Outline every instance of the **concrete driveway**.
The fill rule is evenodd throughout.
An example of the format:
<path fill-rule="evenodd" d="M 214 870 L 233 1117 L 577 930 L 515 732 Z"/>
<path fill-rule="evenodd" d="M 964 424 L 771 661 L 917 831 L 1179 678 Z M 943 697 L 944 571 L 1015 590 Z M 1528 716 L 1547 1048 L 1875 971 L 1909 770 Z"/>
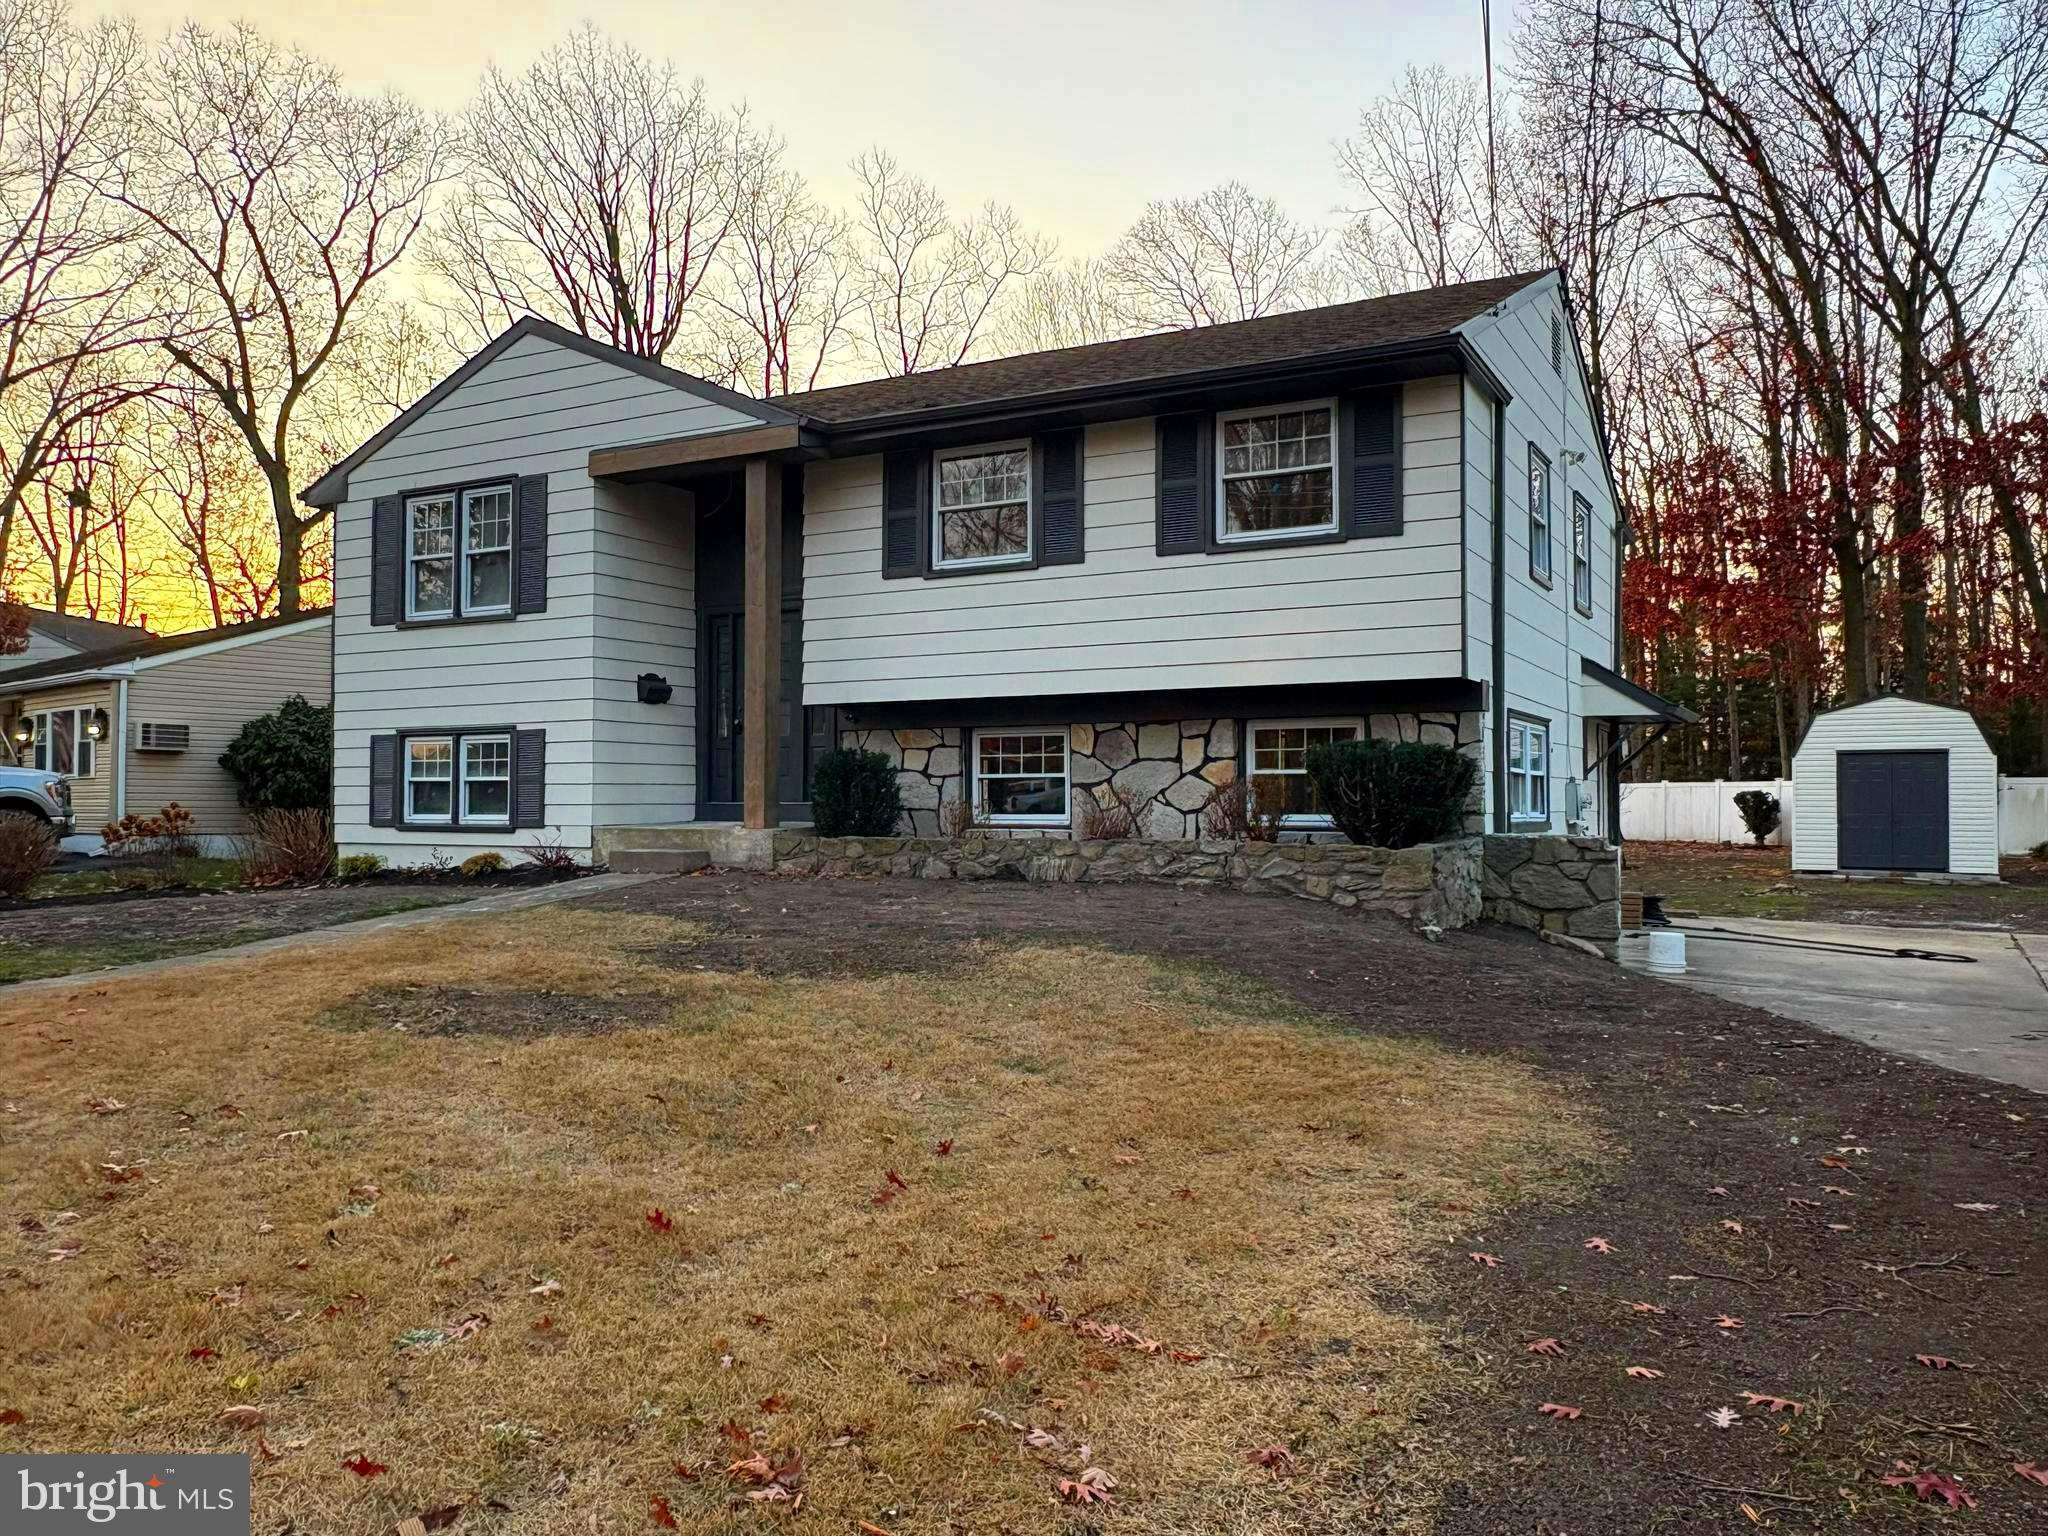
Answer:
<path fill-rule="evenodd" d="M 1686 935 L 1688 973 L 1679 982 L 1845 1035 L 1880 1048 L 2048 1093 L 2048 936 L 1975 930 L 1917 929 L 1702 916 L 1673 924 Z M 1623 965 L 1641 970 L 1648 941 L 1630 937 L 1621 944 Z"/>

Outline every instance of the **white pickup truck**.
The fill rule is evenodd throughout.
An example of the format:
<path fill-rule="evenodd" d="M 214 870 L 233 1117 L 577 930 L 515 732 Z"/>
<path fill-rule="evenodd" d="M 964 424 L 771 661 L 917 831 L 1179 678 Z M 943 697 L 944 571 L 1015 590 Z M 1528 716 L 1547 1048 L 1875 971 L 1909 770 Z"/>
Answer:
<path fill-rule="evenodd" d="M 60 837 L 74 833 L 76 819 L 67 782 L 62 776 L 37 769 L 12 767 L 0 762 L 0 816 L 16 815 L 32 817 L 45 823 Z"/>

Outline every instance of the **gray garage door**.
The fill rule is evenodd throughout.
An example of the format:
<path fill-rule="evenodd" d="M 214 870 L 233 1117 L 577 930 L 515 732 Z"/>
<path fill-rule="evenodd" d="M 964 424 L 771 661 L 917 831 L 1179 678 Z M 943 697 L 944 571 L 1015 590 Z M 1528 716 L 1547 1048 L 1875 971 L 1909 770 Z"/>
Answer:
<path fill-rule="evenodd" d="M 1948 763 L 1946 751 L 1902 752 L 1845 752 L 1838 753 L 1838 868 L 1856 870 L 1946 871 L 1948 867 Z"/>

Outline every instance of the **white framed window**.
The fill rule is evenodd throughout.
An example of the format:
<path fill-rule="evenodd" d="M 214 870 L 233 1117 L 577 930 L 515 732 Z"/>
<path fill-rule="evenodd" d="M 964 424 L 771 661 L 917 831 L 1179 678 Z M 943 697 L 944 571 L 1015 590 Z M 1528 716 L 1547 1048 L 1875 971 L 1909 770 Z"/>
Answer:
<path fill-rule="evenodd" d="M 1511 716 L 1508 723 L 1508 794 L 1511 820 L 1519 822 L 1549 821 L 1548 728 L 1545 722 Z"/>
<path fill-rule="evenodd" d="M 454 613 L 455 497 L 449 493 L 409 498 L 406 504 L 407 548 L 407 615 L 412 618 L 452 617 Z"/>
<path fill-rule="evenodd" d="M 1551 466 L 1547 458 L 1531 443 L 1528 464 L 1529 569 L 1531 577 L 1548 586 L 1552 576 Z"/>
<path fill-rule="evenodd" d="M 463 518 L 462 560 L 464 569 L 463 606 L 466 613 L 506 613 L 511 607 L 513 498 L 509 485 L 462 492 Z"/>
<path fill-rule="evenodd" d="M 461 737 L 461 821 L 466 825 L 509 825 L 511 817 L 511 744 L 509 735 L 479 735 Z"/>
<path fill-rule="evenodd" d="M 75 779 L 93 778 L 97 765 L 97 743 L 88 733 L 89 724 L 95 712 L 91 706 L 33 713 L 28 716 L 34 732 L 29 767 Z"/>
<path fill-rule="evenodd" d="M 1333 450 L 1337 413 L 1333 399 L 1221 413 L 1217 419 L 1217 538 L 1224 543 L 1250 542 L 1336 531 L 1338 515 Z"/>
<path fill-rule="evenodd" d="M 955 569 L 1018 563 L 1030 560 L 1031 449 L 1028 440 L 938 451 L 933 456 L 933 567 Z"/>
<path fill-rule="evenodd" d="M 1574 605 L 1582 614 L 1591 615 L 1593 604 L 1591 545 L 1592 510 L 1588 502 L 1578 492 L 1572 492 L 1571 527 L 1572 570 Z"/>
<path fill-rule="evenodd" d="M 974 802 L 977 819 L 992 825 L 1065 827 L 1070 821 L 1069 794 L 1068 734 L 1065 728 L 976 731 L 974 739 Z"/>
<path fill-rule="evenodd" d="M 454 739 L 446 736 L 436 737 L 407 737 L 404 742 L 405 819 L 408 823 L 447 824 L 453 821 L 454 785 Z"/>
<path fill-rule="evenodd" d="M 1247 732 L 1251 792 L 1261 809 L 1274 808 L 1283 816 L 1283 827 L 1326 828 L 1333 823 L 1316 795 L 1306 769 L 1309 748 L 1341 741 L 1356 741 L 1363 737 L 1363 720 L 1339 720 L 1253 721 Z"/>

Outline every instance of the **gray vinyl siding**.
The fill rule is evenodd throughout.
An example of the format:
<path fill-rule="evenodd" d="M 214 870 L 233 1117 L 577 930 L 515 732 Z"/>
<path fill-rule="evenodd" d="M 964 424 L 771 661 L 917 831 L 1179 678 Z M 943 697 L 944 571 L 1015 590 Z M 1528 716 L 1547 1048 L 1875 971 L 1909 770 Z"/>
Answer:
<path fill-rule="evenodd" d="M 1403 393 L 1403 533 L 1393 537 L 1164 557 L 1155 552 L 1153 418 L 1146 417 L 1088 427 L 1083 441 L 1085 561 L 1075 565 L 886 582 L 881 574 L 882 462 L 879 455 L 821 462 L 807 467 L 804 555 L 804 703 L 818 705 L 936 698 L 1453 677 L 1462 675 L 1458 381 L 1448 378 L 1409 382 Z"/>
<path fill-rule="evenodd" d="M 515 853 L 532 835 L 499 831 L 414 832 L 368 825 L 369 740 L 378 733 L 459 726 L 512 726 L 546 730 L 548 827 L 573 849 L 588 849 L 592 830 L 629 802 L 688 814 L 687 704 L 696 619 L 688 567 L 687 498 L 596 486 L 586 471 L 592 449 L 747 427 L 751 417 L 533 335 L 516 342 L 351 473 L 347 499 L 336 511 L 336 837 L 344 853 L 375 852 L 398 864 L 422 863 L 435 848 L 458 858 L 487 847 Z M 548 607 L 544 613 L 458 625 L 374 628 L 370 623 L 370 517 L 373 498 L 424 486 L 516 474 L 549 476 Z M 632 703 L 634 674 L 666 670 L 679 698 L 662 713 Z"/>
<path fill-rule="evenodd" d="M 199 835 L 231 838 L 247 831 L 247 820 L 238 803 L 235 781 L 219 766 L 218 758 L 247 721 L 274 710 L 294 693 L 316 704 L 328 704 L 331 693 L 330 624 L 322 619 L 231 647 L 186 657 L 175 654 L 139 664 L 129 683 L 125 732 L 128 753 L 127 810 L 143 816 L 155 815 L 166 802 L 175 801 L 194 813 Z M 188 725 L 191 743 L 182 753 L 139 751 L 135 746 L 142 721 Z"/>
<path fill-rule="evenodd" d="M 1506 478 L 1504 505 L 1504 655 L 1500 674 L 1507 710 L 1549 721 L 1551 827 L 1563 830 L 1569 805 L 1568 786 L 1584 773 L 1580 657 L 1611 667 L 1615 664 L 1614 506 L 1583 376 L 1567 337 L 1560 371 L 1550 367 L 1550 319 L 1561 314 L 1562 287 L 1554 277 L 1533 284 L 1460 330 L 1513 397 L 1505 410 Z M 1469 382 L 1464 392 L 1468 501 L 1467 590 L 1469 675 L 1491 678 L 1492 402 L 1485 392 Z M 1551 464 L 1552 581 L 1548 589 L 1530 575 L 1528 465 L 1532 443 Z M 1592 613 L 1582 616 L 1574 606 L 1570 537 L 1572 495 L 1584 496 L 1591 509 Z M 1581 786 L 1587 821 L 1599 829 L 1601 793 L 1596 784 Z M 1499 764 L 1488 721 L 1488 778 Z"/>
<path fill-rule="evenodd" d="M 1966 712 L 1889 696 L 1815 716 L 1794 755 L 1792 771 L 1792 868 L 1797 871 L 1832 872 L 1838 868 L 1837 755 L 1844 751 L 1946 751 L 1949 765 L 1949 874 L 1995 876 L 1999 873 L 1998 778 L 1996 758 L 1973 719 Z"/>

